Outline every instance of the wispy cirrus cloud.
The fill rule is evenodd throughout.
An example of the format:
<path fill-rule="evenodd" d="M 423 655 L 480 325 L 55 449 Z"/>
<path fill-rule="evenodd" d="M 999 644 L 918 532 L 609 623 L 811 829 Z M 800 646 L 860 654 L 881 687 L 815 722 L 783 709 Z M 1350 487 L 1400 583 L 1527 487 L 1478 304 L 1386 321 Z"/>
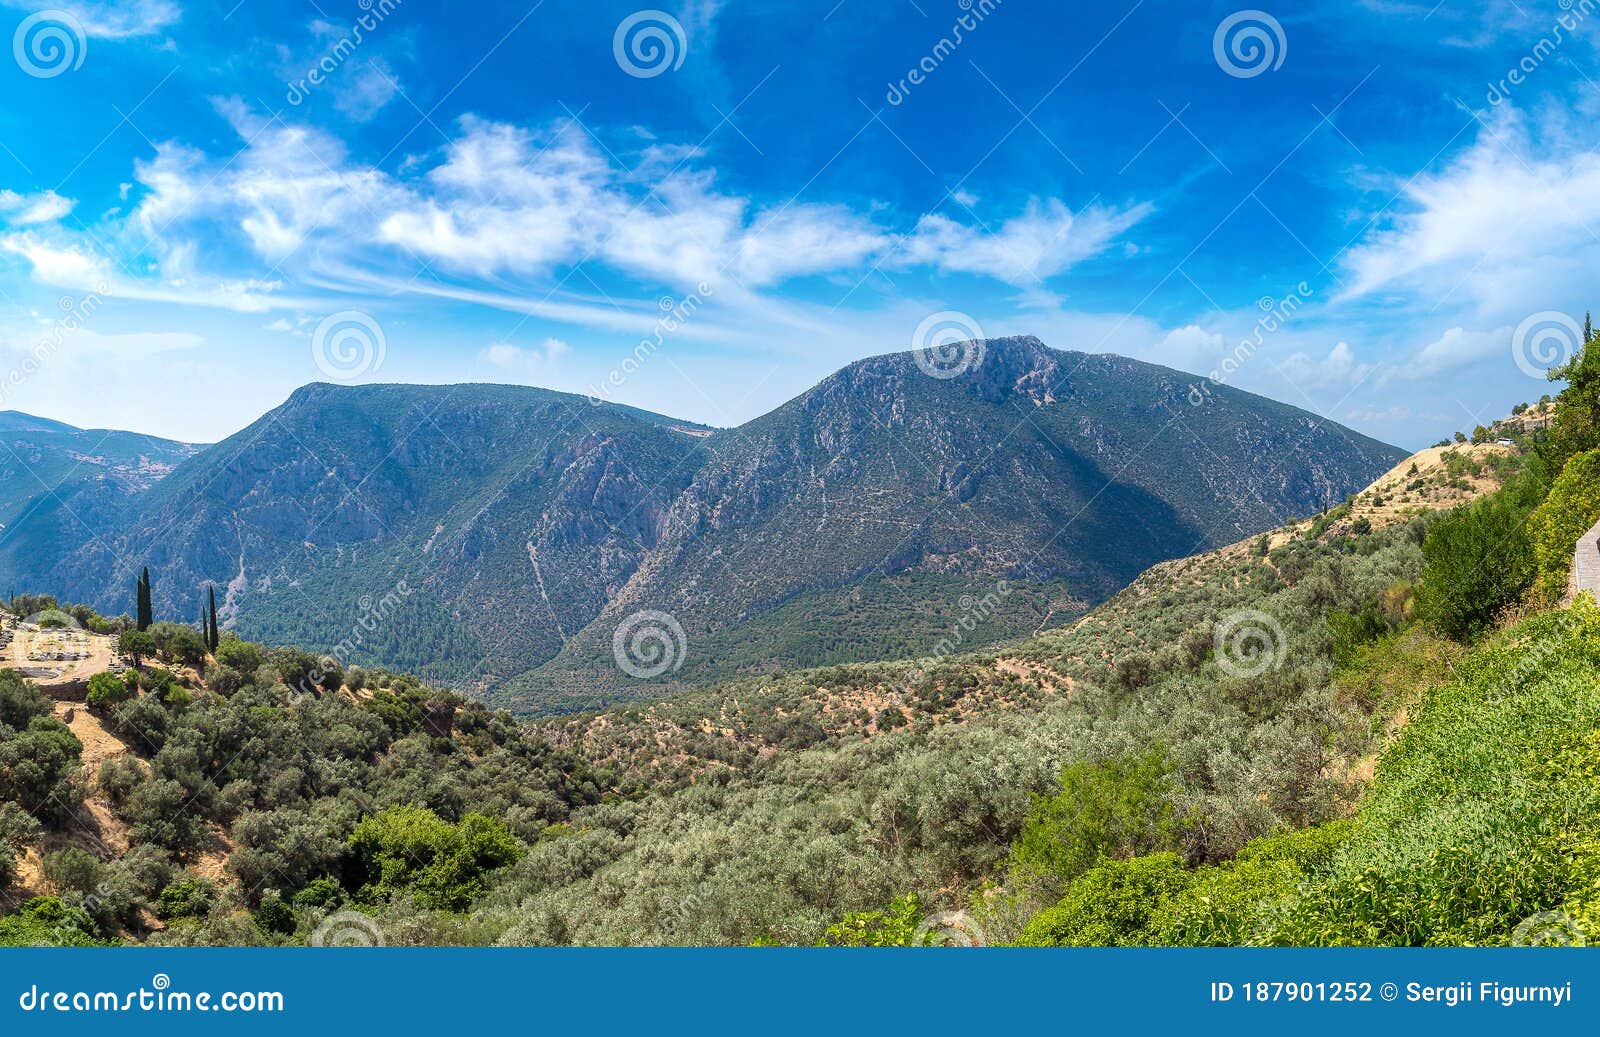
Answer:
<path fill-rule="evenodd" d="M 183 9 L 173 0 L 114 0 L 110 2 L 85 2 L 81 0 L 54 0 L 48 5 L 52 10 L 65 12 L 81 27 L 85 35 L 92 38 L 121 39 L 154 35 L 177 23 L 181 18 Z M 41 4 L 28 0 L 0 0 L 5 6 L 29 12 L 40 11 Z"/>
<path fill-rule="evenodd" d="M 1038 200 L 992 229 L 939 216 L 922 216 L 901 234 L 876 211 L 817 201 L 768 204 L 720 188 L 716 170 L 700 166 L 697 152 L 652 142 L 628 165 L 571 121 L 531 128 L 465 116 L 451 144 L 393 174 L 353 160 L 342 140 L 323 128 L 264 119 L 235 99 L 217 103 L 247 145 L 224 159 L 177 141 L 158 142 L 154 156 L 135 163 L 133 210 L 91 235 L 47 223 L 0 238 L 0 249 L 29 260 L 37 277 L 58 285 L 79 277 L 111 277 L 129 256 L 156 268 L 161 283 L 135 289 L 197 304 L 272 309 L 279 288 L 336 283 L 343 289 L 434 294 L 492 305 L 544 288 L 540 305 L 559 304 L 570 272 L 589 264 L 642 285 L 671 289 L 709 282 L 719 285 L 719 303 L 755 305 L 756 294 L 802 277 L 855 274 L 874 262 L 969 274 L 1024 287 L 1038 284 L 1100 254 L 1151 210 L 1148 205 L 1073 211 L 1057 199 Z M 603 294 L 594 306 L 568 307 L 564 318 L 595 316 L 600 327 L 617 323 L 592 311 L 617 305 Z M 804 316 L 779 300 L 759 300 L 776 315 Z M 123 255 L 104 254 L 102 241 L 116 242 Z"/>
<path fill-rule="evenodd" d="M 1344 265 L 1350 284 L 1341 298 L 1350 299 L 1392 293 L 1428 304 L 1429 308 L 1465 307 L 1496 320 L 1527 312 L 1531 300 L 1568 297 L 1589 290 L 1590 273 L 1600 255 L 1600 153 L 1592 134 L 1567 112 L 1551 111 L 1537 126 L 1527 114 L 1506 106 L 1485 119 L 1475 142 L 1438 172 L 1423 174 L 1400 184 L 1399 214 L 1347 254 Z"/>

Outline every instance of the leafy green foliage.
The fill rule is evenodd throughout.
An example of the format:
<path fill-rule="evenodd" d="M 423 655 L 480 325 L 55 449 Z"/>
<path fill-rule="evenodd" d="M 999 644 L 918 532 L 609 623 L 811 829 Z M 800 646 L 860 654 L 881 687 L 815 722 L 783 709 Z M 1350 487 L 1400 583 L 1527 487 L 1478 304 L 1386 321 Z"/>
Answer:
<path fill-rule="evenodd" d="M 419 806 L 395 806 L 358 824 L 350 840 L 360 895 L 372 899 L 386 899 L 398 892 L 409 891 L 427 906 L 451 910 L 464 910 L 484 892 L 486 876 L 513 863 L 521 856 L 522 848 L 503 823 L 480 814 L 466 814 L 458 824 L 446 823 L 431 811 Z"/>
<path fill-rule="evenodd" d="M 33 897 L 16 912 L 0 918 L 0 946 L 22 947 L 35 946 L 88 947 L 102 945 L 104 941 L 97 939 L 94 922 L 85 911 L 66 905 L 59 897 Z"/>
<path fill-rule="evenodd" d="M 34 717 L 49 716 L 53 711 L 53 702 L 35 687 L 24 680 L 20 674 L 13 670 L 0 670 L 0 728 L 25 729 Z"/>
<path fill-rule="evenodd" d="M 1600 449 L 1579 454 L 1571 458 L 1554 481 L 1546 498 L 1527 519 L 1528 536 L 1535 566 L 1533 592 L 1548 603 L 1559 599 L 1565 590 L 1577 541 L 1600 517 Z"/>
<path fill-rule="evenodd" d="M 90 678 L 87 691 L 87 703 L 91 708 L 106 709 L 132 697 L 134 693 L 125 680 L 111 673 L 98 673 Z"/>
<path fill-rule="evenodd" d="M 1100 946 L 1139 945 L 1149 942 L 1146 932 L 1158 907 L 1189 886 L 1193 876 L 1180 858 L 1171 852 L 1102 863 L 1072 883 L 1060 904 L 1039 913 L 1029 922 L 1017 942 L 1024 946 Z"/>
<path fill-rule="evenodd" d="M 920 945 L 919 932 L 928 913 L 919 896 L 914 893 L 893 899 L 884 909 L 850 913 L 840 922 L 828 928 L 822 942 L 826 947 L 906 947 Z"/>
<path fill-rule="evenodd" d="M 125 631 L 118 637 L 117 648 L 120 653 L 133 661 L 135 666 L 142 665 L 143 660 L 157 654 L 158 646 L 153 636 L 146 631 L 134 629 Z"/>
<path fill-rule="evenodd" d="M 1120 858 L 1178 847 L 1182 827 L 1171 803 L 1172 769 L 1161 749 L 1152 749 L 1139 754 L 1098 762 L 1080 762 L 1067 765 L 1061 773 L 1061 791 L 1054 796 L 1040 797 L 1024 824 L 1012 854 L 1013 869 L 1030 876 L 1047 875 L 1057 883 L 1067 883 L 1106 858 Z"/>
<path fill-rule="evenodd" d="M 0 806 L 0 890 L 5 888 L 15 879 L 17 859 L 28 845 L 39 839 L 42 829 L 40 822 L 15 802 L 2 802 Z"/>
<path fill-rule="evenodd" d="M 1502 492 L 1478 499 L 1445 515 L 1433 525 L 1423 546 L 1424 565 L 1417 595 L 1420 614 L 1446 635 L 1463 640 L 1470 639 L 1489 627 L 1509 607 L 1520 601 L 1534 579 L 1534 560 L 1526 529 L 1529 506 L 1514 495 Z"/>
<path fill-rule="evenodd" d="M 82 789 L 76 778 L 82 746 L 67 726 L 52 716 L 34 715 L 23 730 L 0 725 L 0 802 L 12 801 L 41 821 L 59 820 L 70 816 L 82 800 Z"/>
<path fill-rule="evenodd" d="M 216 889 L 214 883 L 204 878 L 190 877 L 174 882 L 161 891 L 157 908 L 157 915 L 167 921 L 203 918 L 208 914 L 216 900 Z"/>

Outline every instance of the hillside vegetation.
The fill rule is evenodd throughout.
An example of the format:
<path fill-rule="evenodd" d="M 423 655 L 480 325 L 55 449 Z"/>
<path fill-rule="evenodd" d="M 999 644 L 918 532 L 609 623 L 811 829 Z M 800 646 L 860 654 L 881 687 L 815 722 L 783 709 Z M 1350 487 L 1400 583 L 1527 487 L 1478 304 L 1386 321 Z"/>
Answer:
<path fill-rule="evenodd" d="M 906 353 L 858 361 L 776 410 L 734 429 L 713 430 L 582 397 L 519 386 L 312 385 L 228 440 L 199 452 L 109 511 L 52 510 L 47 499 L 0 542 L 0 584 L 55 593 L 111 614 L 128 608 L 127 590 L 148 566 L 161 613 L 188 621 L 214 585 L 225 625 L 248 639 L 337 653 L 342 662 L 405 671 L 526 714 L 572 713 L 777 670 L 921 654 L 963 616 L 962 600 L 1005 582 L 1010 589 L 962 648 L 1014 638 L 1079 617 L 1156 562 L 1227 543 L 1336 503 L 1397 462 L 1401 452 L 1286 405 L 1221 386 L 1195 406 L 1188 376 L 1130 359 L 1051 350 L 1032 337 L 982 343 L 983 361 L 948 378 L 931 377 Z M 618 666 L 613 638 L 620 626 L 638 614 L 672 616 L 672 665 L 641 675 Z M 38 497 L 39 480 L 17 479 L 18 487 Z"/>
<path fill-rule="evenodd" d="M 341 925 L 390 944 L 895 944 L 941 942 L 1056 944 L 1488 944 L 1580 939 L 1597 918 L 1600 608 L 1586 598 L 1564 608 L 1565 562 L 1548 544 L 1600 507 L 1586 473 L 1600 437 L 1598 350 L 1576 360 L 1549 429 L 1515 434 L 1513 447 L 1435 457 L 1453 511 L 1393 507 L 1384 480 L 1312 520 L 1153 569 L 1079 622 L 979 652 L 755 676 L 658 702 L 524 724 L 404 676 L 320 667 L 314 656 L 227 639 L 189 668 L 175 624 L 155 626 L 167 644 L 91 711 L 94 723 L 126 747 L 84 774 L 82 741 L 21 680 L 0 680 L 0 839 L 18 871 L 0 941 L 319 944 Z"/>

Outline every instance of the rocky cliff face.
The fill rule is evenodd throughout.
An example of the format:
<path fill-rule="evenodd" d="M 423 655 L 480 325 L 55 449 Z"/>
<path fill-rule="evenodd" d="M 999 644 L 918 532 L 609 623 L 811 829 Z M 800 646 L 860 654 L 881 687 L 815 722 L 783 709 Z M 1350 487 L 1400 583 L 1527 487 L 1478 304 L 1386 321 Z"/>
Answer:
<path fill-rule="evenodd" d="M 416 669 L 527 708 L 594 705 L 748 668 L 923 653 L 1001 580 L 1010 589 L 963 640 L 970 645 L 1064 621 L 1160 560 L 1219 545 L 1329 506 L 1389 468 L 1401 453 L 1293 408 L 1221 387 L 1191 404 L 1191 377 L 1122 358 L 1056 351 L 1029 337 L 985 342 L 981 361 L 949 378 L 930 377 L 909 353 L 861 360 L 762 418 L 715 434 L 670 419 L 542 390 L 497 386 L 309 386 L 247 430 L 180 463 L 169 477 L 133 492 L 113 523 L 62 554 L 11 554 L 4 577 L 121 612 L 139 566 L 151 566 L 160 611 L 187 618 L 207 582 L 226 587 L 230 622 L 254 637 L 346 650 L 351 659 Z M 641 609 L 669 614 L 682 631 L 674 666 L 645 681 L 622 674 L 612 657 L 613 632 Z"/>

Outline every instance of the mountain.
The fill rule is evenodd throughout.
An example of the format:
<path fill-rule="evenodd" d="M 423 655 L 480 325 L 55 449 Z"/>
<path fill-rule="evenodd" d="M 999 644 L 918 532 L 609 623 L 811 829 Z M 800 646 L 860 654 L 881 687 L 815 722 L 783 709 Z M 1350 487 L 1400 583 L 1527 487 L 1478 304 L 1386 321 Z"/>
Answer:
<path fill-rule="evenodd" d="M 130 500 L 149 489 L 202 448 L 191 445 L 130 432 L 84 429 L 14 411 L 0 411 L 0 571 L 8 576 L 33 572 L 70 547 L 118 527 L 122 510 Z"/>
<path fill-rule="evenodd" d="M 1122 357 L 1055 351 L 1031 337 L 986 342 L 981 363 L 951 379 L 930 378 L 908 352 L 853 363 L 776 411 L 708 440 L 705 461 L 668 513 L 655 554 L 559 656 L 509 686 L 501 700 L 532 707 L 593 697 L 593 673 L 606 671 L 618 624 L 643 609 L 664 612 L 680 621 L 688 645 L 679 678 L 696 682 L 742 670 L 931 654 L 1028 633 L 1082 614 L 1158 561 L 1208 549 L 1321 510 L 1360 489 L 1405 454 L 1291 407 L 1224 387 L 1192 395 L 1192 377 Z"/>
<path fill-rule="evenodd" d="M 562 711 L 646 696 L 735 673 L 881 657 L 938 655 L 1062 624 L 1113 594 L 1151 564 L 1234 541 L 1336 503 L 1389 469 L 1403 453 L 1299 410 L 1223 386 L 1191 394 L 1192 377 L 1125 358 L 1051 350 L 1032 337 L 984 342 L 981 362 L 952 378 L 929 377 L 907 353 L 853 363 L 778 410 L 726 431 L 546 390 L 505 386 L 310 386 L 240 433 L 181 462 L 169 476 L 131 493 L 111 528 L 57 526 L 41 544 L 28 527 L 15 540 L 39 550 L 5 554 L 0 577 L 121 612 L 141 566 L 152 569 L 158 612 L 189 618 L 208 581 L 225 588 L 223 616 L 245 636 L 335 651 L 344 660 L 415 670 L 523 710 Z"/>

